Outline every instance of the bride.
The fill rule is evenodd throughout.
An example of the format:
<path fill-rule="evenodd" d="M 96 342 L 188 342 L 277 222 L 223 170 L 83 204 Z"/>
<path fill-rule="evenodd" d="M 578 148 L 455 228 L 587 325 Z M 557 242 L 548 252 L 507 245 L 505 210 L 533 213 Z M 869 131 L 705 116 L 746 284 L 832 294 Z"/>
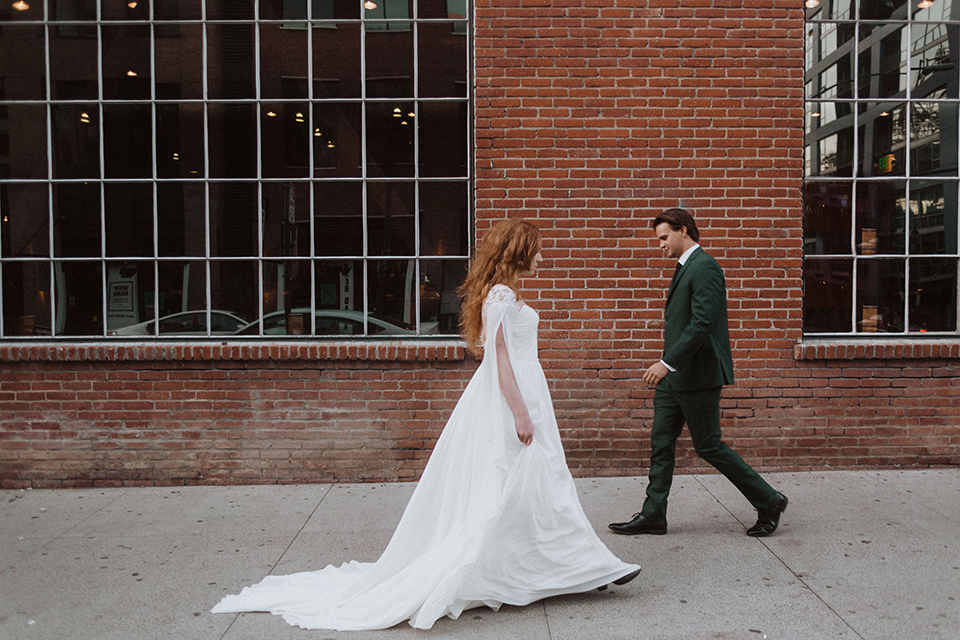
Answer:
<path fill-rule="evenodd" d="M 535 275 L 540 260 L 541 237 L 534 224 L 513 218 L 499 223 L 487 232 L 460 292 L 462 297 L 461 330 L 470 350 L 483 358 L 441 434 L 392 539 L 377 562 L 330 565 L 318 571 L 266 577 L 263 581 L 223 600 L 212 609 L 214 613 L 266 611 L 282 616 L 288 623 L 309 629 L 356 630 L 388 628 L 408 619 L 411 626 L 428 630 L 443 615 L 456 619 L 465 609 L 484 605 L 496 610 L 503 604 L 522 606 L 546 597 L 606 588 L 609 583 L 625 584 L 637 576 L 641 567 L 619 561 L 599 539 L 581 508 L 572 477 L 567 467 L 547 383 L 538 359 L 537 340 L 538 314 L 519 297 L 518 278 Z"/>

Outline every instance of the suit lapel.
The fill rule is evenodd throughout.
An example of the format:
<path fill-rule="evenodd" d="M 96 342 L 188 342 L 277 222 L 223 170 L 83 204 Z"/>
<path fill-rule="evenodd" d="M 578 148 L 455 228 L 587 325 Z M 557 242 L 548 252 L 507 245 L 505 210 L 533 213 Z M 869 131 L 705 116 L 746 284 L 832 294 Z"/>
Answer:
<path fill-rule="evenodd" d="M 698 247 L 688 258 L 683 266 L 671 281 L 668 291 L 667 298 L 667 303 L 669 303 L 670 298 L 672 295 L 674 290 L 681 280 L 685 278 L 690 269 L 691 262 L 697 258 L 698 254 L 702 251 L 702 247 Z"/>

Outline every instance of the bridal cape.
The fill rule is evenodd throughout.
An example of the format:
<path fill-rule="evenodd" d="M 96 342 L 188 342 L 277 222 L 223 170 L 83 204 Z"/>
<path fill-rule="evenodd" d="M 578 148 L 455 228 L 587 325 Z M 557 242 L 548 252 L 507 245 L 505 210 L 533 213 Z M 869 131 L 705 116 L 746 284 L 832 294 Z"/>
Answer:
<path fill-rule="evenodd" d="M 443 615 L 456 619 L 463 610 L 484 605 L 496 610 L 503 604 L 522 606 L 546 597 L 591 590 L 608 584 L 640 568 L 616 558 L 598 538 L 582 509 L 565 459 L 546 380 L 537 355 L 537 313 L 517 300 L 511 288 L 496 284 L 484 303 L 484 357 L 448 420 L 392 538 L 379 560 L 374 563 L 349 562 L 315 571 L 269 577 L 235 595 L 227 596 L 211 610 L 215 613 L 265 611 L 282 616 L 288 623 L 309 629 L 356 630 L 388 628 L 406 620 L 415 628 L 429 629 Z M 517 382 L 534 424 L 533 443 L 525 447 L 516 436 L 513 416 L 499 388 L 494 338 L 501 324 Z"/>

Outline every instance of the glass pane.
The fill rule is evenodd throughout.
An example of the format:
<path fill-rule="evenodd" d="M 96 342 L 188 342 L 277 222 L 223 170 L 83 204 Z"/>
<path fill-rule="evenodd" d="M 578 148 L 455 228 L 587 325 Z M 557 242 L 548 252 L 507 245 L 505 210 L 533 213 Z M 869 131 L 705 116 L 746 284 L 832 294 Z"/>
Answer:
<path fill-rule="evenodd" d="M 0 30 L 0 95 L 6 100 L 46 100 L 46 82 L 44 28 L 39 25 L 5 25 Z"/>
<path fill-rule="evenodd" d="M 206 252 L 206 234 L 205 189 L 203 183 L 187 182 L 159 182 L 157 188 L 158 252 L 160 256 L 204 256 Z"/>
<path fill-rule="evenodd" d="M 257 106 L 253 104 L 214 103 L 208 105 L 209 164 L 210 176 L 226 178 L 255 178 L 257 170 Z"/>
<path fill-rule="evenodd" d="M 336 23 L 313 24 L 312 34 L 313 42 L 313 60 L 314 98 L 361 98 L 361 53 L 360 24 Z"/>
<path fill-rule="evenodd" d="M 946 175 L 957 176 L 957 103 L 917 102 L 911 104 L 911 126 L 910 130 L 911 144 L 911 159 L 910 174 L 916 176 Z"/>
<path fill-rule="evenodd" d="M 202 18 L 202 8 L 203 0 L 178 0 L 175 2 L 171 0 L 156 0 L 154 3 L 154 19 L 158 21 L 199 20 Z M 218 10 L 218 6 L 212 5 L 208 10 L 208 14 L 212 17 L 214 11 Z"/>
<path fill-rule="evenodd" d="M 957 294 L 958 290 L 957 271 L 958 264 L 956 258 L 922 258 L 910 260 L 910 301 L 909 312 L 911 332 L 944 331 L 957 332 Z"/>
<path fill-rule="evenodd" d="M 860 126 L 860 138 L 858 146 L 860 167 L 859 176 L 905 175 L 906 171 L 905 145 L 906 141 L 906 108 L 904 104 L 882 103 L 861 103 L 858 118 Z"/>
<path fill-rule="evenodd" d="M 850 118 L 837 121 L 828 126 L 818 127 L 815 117 L 811 116 L 809 133 L 807 137 L 805 151 L 807 158 L 805 162 L 805 170 L 808 176 L 831 176 L 838 177 L 851 175 L 853 160 L 853 124 Z"/>
<path fill-rule="evenodd" d="M 905 26 L 894 24 L 872 24 L 866 23 L 860 25 L 860 59 L 871 61 L 870 65 L 860 64 L 859 69 L 860 98 L 888 98 L 906 90 L 908 58 Z"/>
<path fill-rule="evenodd" d="M 310 256 L 310 183 L 282 182 L 263 183 L 263 198 L 262 209 L 264 218 L 263 241 L 263 256 Z M 308 295 L 306 304 L 310 304 Z"/>
<path fill-rule="evenodd" d="M 3 336 L 50 336 L 52 323 L 51 306 L 50 267 L 47 261 L 31 261 L 29 262 L 7 262 L 2 264 L 3 316 Z"/>
<path fill-rule="evenodd" d="M 358 256 L 363 255 L 363 185 L 359 182 L 315 182 L 314 186 L 315 208 L 314 230 L 315 236 L 315 255 L 320 256 L 353 255 Z"/>
<path fill-rule="evenodd" d="M 309 112 L 307 103 L 268 103 L 262 105 L 261 117 L 262 173 L 264 178 L 308 177 L 309 173 L 309 145 L 312 137 L 310 133 Z"/>
<path fill-rule="evenodd" d="M 912 26 L 911 88 L 913 97 L 936 98 L 958 98 L 958 81 L 960 77 L 956 62 L 956 48 L 960 40 L 960 29 L 955 25 L 918 23 Z M 951 41 L 954 49 L 953 61 L 951 61 Z"/>
<path fill-rule="evenodd" d="M 69 104 L 71 105 L 51 105 L 53 141 L 54 178 L 100 178 L 99 110 L 96 105 Z"/>
<path fill-rule="evenodd" d="M 420 183 L 420 255 L 436 255 L 440 256 L 453 255 L 468 255 L 469 214 L 468 209 L 468 183 L 443 182 L 441 183 Z"/>
<path fill-rule="evenodd" d="M 307 23 L 261 24 L 260 29 L 260 96 L 264 99 L 277 99 L 308 98 L 307 67 Z"/>
<path fill-rule="evenodd" d="M 467 15 L 466 0 L 417 0 L 417 17 L 429 19 L 440 19 L 444 18 L 459 19 L 465 19 Z"/>
<path fill-rule="evenodd" d="M 192 103 L 180 104 L 156 104 L 157 168 L 158 178 L 202 178 L 204 169 L 204 108 L 202 104 Z"/>
<path fill-rule="evenodd" d="M 258 263 L 254 260 L 237 260 L 231 261 L 213 260 L 209 262 L 210 274 L 211 306 L 213 310 L 228 311 L 237 316 L 254 321 L 259 318 L 259 284 L 260 277 Z"/>
<path fill-rule="evenodd" d="M 99 183 L 66 183 L 53 185 L 54 211 L 54 255 L 61 257 L 101 256 L 101 188 Z"/>
<path fill-rule="evenodd" d="M 806 20 L 826 20 L 830 19 L 845 20 L 853 19 L 853 14 L 851 0 L 832 0 L 825 2 L 820 2 L 814 7 L 806 9 L 805 16 Z"/>
<path fill-rule="evenodd" d="M 125 334 L 132 335 L 154 334 L 156 324 L 154 274 L 154 263 L 150 261 L 108 261 L 106 265 L 107 273 L 107 335 Z"/>
<path fill-rule="evenodd" d="M 385 19 L 390 20 L 408 18 L 413 15 L 412 7 L 413 0 L 385 0 L 382 2 L 378 1 L 365 6 L 364 19 L 369 20 Z M 409 23 L 367 23 L 367 30 L 382 29 L 392 29 L 409 28 Z"/>
<path fill-rule="evenodd" d="M 816 75 L 816 82 L 811 84 L 810 90 L 812 94 L 807 97 L 822 99 L 845 98 L 852 98 L 853 76 L 851 64 L 851 57 L 849 54 L 842 57 L 835 63 Z"/>
<path fill-rule="evenodd" d="M 153 243 L 153 183 L 107 183 L 104 187 L 105 207 L 106 255 L 117 257 L 125 256 L 150 257 L 154 256 Z"/>
<path fill-rule="evenodd" d="M 809 45 L 815 47 L 812 60 L 817 62 L 827 59 L 845 44 L 853 40 L 855 33 L 854 24 L 847 22 L 838 23 L 832 22 L 807 24 L 810 38 Z"/>
<path fill-rule="evenodd" d="M 416 259 L 407 260 L 376 260 L 368 262 L 368 286 L 367 295 L 369 312 L 371 317 L 368 329 L 368 334 L 386 333 L 391 334 L 413 333 L 416 320 Z"/>
<path fill-rule="evenodd" d="M 5 2 L 0 5 L 0 22 L 31 21 L 39 21 L 44 19 L 44 2 L 20 3 Z M 55 0 L 51 0 L 51 4 L 55 4 Z"/>
<path fill-rule="evenodd" d="M 11 104 L 0 106 L 0 126 L 7 148 L 0 151 L 0 177 L 7 178 L 47 179 L 48 171 L 46 145 L 47 138 L 46 117 L 46 106 L 42 104 Z"/>
<path fill-rule="evenodd" d="M 906 204 L 905 181 L 891 181 L 889 182 L 860 182 L 857 186 L 857 233 L 856 240 L 857 252 L 861 255 L 888 254 L 902 254 L 905 250 L 905 216 Z"/>
<path fill-rule="evenodd" d="M 467 97 L 467 47 L 466 34 L 457 32 L 455 28 L 460 23 L 424 23 L 418 25 L 418 38 L 419 56 L 418 61 L 419 97 Z"/>
<path fill-rule="evenodd" d="M 177 24 L 173 25 L 156 25 L 155 30 L 155 61 L 156 99 L 161 100 L 203 99 L 202 26 L 195 24 Z M 161 5 L 159 2 L 154 9 L 158 12 Z"/>
<path fill-rule="evenodd" d="M 415 255 L 414 221 L 414 183 L 387 183 L 377 182 L 367 184 L 367 205 L 368 219 L 367 226 L 369 255 Z"/>
<path fill-rule="evenodd" d="M 361 173 L 361 108 L 359 103 L 318 103 L 314 105 L 313 141 L 315 177 L 359 177 Z"/>
<path fill-rule="evenodd" d="M 468 107 L 466 102 L 421 102 L 419 106 L 419 152 L 420 173 L 421 177 L 467 177 L 468 173 L 467 161 L 468 155 Z"/>
<path fill-rule="evenodd" d="M 803 329 L 804 333 L 825 333 L 848 332 L 852 330 L 851 316 L 853 287 L 852 283 L 853 259 L 809 259 L 804 259 Z"/>
<path fill-rule="evenodd" d="M 103 108 L 104 126 L 104 175 L 108 178 L 151 178 L 153 174 L 153 116 L 151 104 L 105 104 Z"/>
<path fill-rule="evenodd" d="M 911 255 L 957 253 L 958 217 L 958 188 L 956 182 L 917 181 L 911 184 L 910 207 L 910 251 Z"/>
<path fill-rule="evenodd" d="M 359 20 L 361 3 L 354 0 L 312 0 L 312 13 L 311 15 L 314 20 L 345 19 Z"/>
<path fill-rule="evenodd" d="M 118 21 L 129 20 L 146 21 L 150 19 L 150 9 L 148 1 L 130 2 L 114 0 L 112 1 L 100 2 L 102 20 L 107 21 Z M 162 4 L 164 0 L 156 0 L 157 4 Z"/>
<path fill-rule="evenodd" d="M 316 263 L 316 308 L 320 317 L 336 317 L 335 314 L 321 314 L 319 310 L 338 310 L 361 314 L 363 302 L 360 292 L 363 282 L 363 263 L 359 261 L 321 261 Z M 335 322 L 322 321 L 318 318 L 316 332 L 320 335 L 343 333 L 353 333 L 358 323 L 346 313 Z M 339 326 L 342 318 L 343 327 Z"/>
<path fill-rule="evenodd" d="M 399 103 L 367 103 L 367 171 L 369 177 L 397 177 L 414 175 L 414 154 L 413 139 L 414 119 L 406 115 L 413 112 L 413 104 L 408 102 Z"/>
<path fill-rule="evenodd" d="M 149 100 L 151 96 L 152 75 L 150 52 L 151 33 L 149 25 L 128 25 L 123 27 L 107 26 L 102 27 L 103 97 L 107 100 Z"/>
<path fill-rule="evenodd" d="M 803 227 L 804 231 L 804 255 L 849 255 L 851 251 L 851 241 L 850 234 L 851 224 L 852 182 L 811 182 L 805 183 Z"/>
<path fill-rule="evenodd" d="M 255 75 L 254 71 L 255 33 L 253 24 L 207 24 L 208 99 L 248 99 L 255 98 Z M 236 3 L 222 3 L 227 6 Z"/>
<path fill-rule="evenodd" d="M 460 300 L 456 289 L 463 283 L 469 264 L 464 260 L 425 260 L 420 262 L 420 296 L 421 302 L 419 332 L 423 334 L 437 334 L 456 335 L 459 330 L 458 326 L 460 307 Z"/>
<path fill-rule="evenodd" d="M 809 135 L 815 132 L 819 129 L 823 129 L 839 120 L 847 119 L 848 123 L 835 125 L 830 129 L 835 129 L 841 126 L 852 126 L 848 119 L 852 118 L 854 102 L 809 102 L 806 104 L 807 122 L 807 134 Z"/>
<path fill-rule="evenodd" d="M 258 222 L 260 211 L 257 183 L 253 182 L 210 183 L 210 250 L 212 256 L 223 256 L 254 257 L 258 255 Z"/>
<path fill-rule="evenodd" d="M 63 25 L 49 27 L 50 47 L 50 74 L 52 100 L 97 100 L 99 91 L 98 78 L 98 47 L 97 30 L 95 25 Z"/>
<path fill-rule="evenodd" d="M 912 8 L 913 19 L 920 21 L 931 21 L 940 22 L 956 19 L 956 13 L 954 9 L 956 5 L 956 0 L 938 0 L 925 7 L 919 5 L 924 3 L 915 3 Z"/>
<path fill-rule="evenodd" d="M 103 274 L 101 262 L 55 262 L 56 289 L 55 330 L 56 335 L 77 336 L 104 336 L 103 309 Z"/>
<path fill-rule="evenodd" d="M 256 0 L 231 0 L 233 1 L 206 2 L 206 16 L 208 20 L 246 20 L 250 21 L 254 20 L 255 14 L 254 7 Z"/>
<path fill-rule="evenodd" d="M 2 257 L 41 256 L 49 256 L 49 213 L 48 188 L 46 184 L 28 184 L 0 183 L 0 219 L 2 219 L 2 231 L 0 231 L 0 243 L 2 243 Z"/>
<path fill-rule="evenodd" d="M 410 29 L 410 22 L 402 23 L 366 23 L 367 30 L 366 39 L 366 90 L 368 98 L 412 97 L 414 70 L 413 33 Z"/>
<path fill-rule="evenodd" d="M 263 263 L 263 284 L 264 335 L 310 335 L 312 331 L 310 315 L 310 289 L 311 285 L 310 262 L 306 260 L 292 260 L 283 262 L 267 261 Z"/>
<path fill-rule="evenodd" d="M 894 19 L 907 20 L 907 15 L 904 9 L 908 0 L 866 0 L 856 4 L 859 6 L 859 17 L 863 19 L 887 20 L 892 18 Z"/>
<path fill-rule="evenodd" d="M 857 267 L 857 331 L 865 333 L 889 332 L 904 332 L 904 307 L 905 259 L 865 259 L 859 261 Z"/>

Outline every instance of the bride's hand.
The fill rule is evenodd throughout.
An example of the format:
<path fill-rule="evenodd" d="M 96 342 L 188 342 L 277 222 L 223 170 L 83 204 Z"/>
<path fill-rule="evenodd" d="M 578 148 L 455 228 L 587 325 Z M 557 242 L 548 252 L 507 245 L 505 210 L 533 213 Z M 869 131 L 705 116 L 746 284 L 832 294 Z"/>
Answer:
<path fill-rule="evenodd" d="M 525 413 L 523 416 L 515 418 L 516 430 L 518 437 L 522 444 L 529 446 L 532 443 L 534 431 L 534 426 L 529 415 Z"/>

